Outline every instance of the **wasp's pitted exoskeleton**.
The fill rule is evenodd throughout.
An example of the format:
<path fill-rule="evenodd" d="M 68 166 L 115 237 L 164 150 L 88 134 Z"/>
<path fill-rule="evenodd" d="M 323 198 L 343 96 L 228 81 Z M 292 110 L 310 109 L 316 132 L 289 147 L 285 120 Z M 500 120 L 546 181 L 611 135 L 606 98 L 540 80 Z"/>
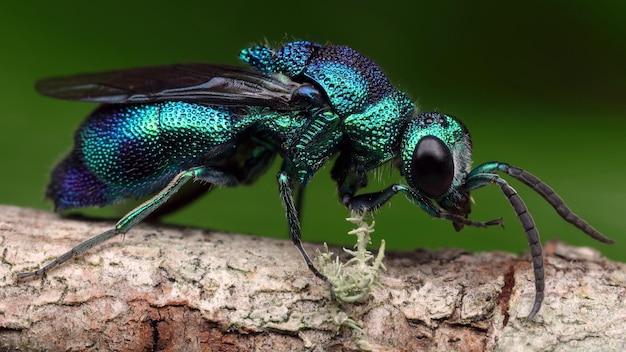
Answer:
<path fill-rule="evenodd" d="M 243 50 L 239 57 L 253 69 L 214 64 L 186 64 L 152 67 L 48 79 L 38 82 L 39 93 L 56 98 L 104 103 L 77 129 L 73 151 L 54 169 L 46 194 L 54 202 L 56 210 L 112 204 L 123 199 L 155 195 L 122 218 L 115 227 L 78 245 L 39 270 L 19 274 L 19 279 L 41 274 L 113 236 L 123 234 L 162 205 L 189 180 L 200 180 L 211 186 L 233 186 L 254 182 L 268 167 L 277 155 L 284 160 L 277 178 L 280 196 L 286 211 L 291 238 L 314 274 L 328 283 L 328 279 L 318 271 L 302 247 L 300 223 L 293 194 L 295 189 L 306 186 L 315 173 L 334 155 L 338 155 L 331 174 L 336 182 L 340 201 L 349 209 L 363 211 L 376 210 L 398 192 L 433 217 L 451 220 L 458 231 L 465 225 L 484 227 L 501 224 L 501 220 L 480 222 L 469 219 L 471 191 L 490 184 L 498 185 L 511 204 L 523 226 L 530 245 L 535 277 L 536 298 L 528 319 L 532 319 L 542 306 L 544 288 L 543 256 L 538 231 L 525 203 L 498 173 L 507 174 L 523 182 L 544 197 L 564 219 L 599 241 L 612 242 L 571 211 L 551 188 L 530 173 L 502 162 L 490 162 L 471 168 L 471 139 L 466 127 L 455 117 L 438 113 L 417 113 L 415 105 L 406 94 L 395 88 L 377 65 L 351 48 L 343 46 L 326 46 L 304 41 L 289 43 L 277 50 L 262 45 Z M 367 172 L 387 163 L 397 165 L 407 184 L 394 184 L 378 192 L 357 194 L 367 183 Z"/>

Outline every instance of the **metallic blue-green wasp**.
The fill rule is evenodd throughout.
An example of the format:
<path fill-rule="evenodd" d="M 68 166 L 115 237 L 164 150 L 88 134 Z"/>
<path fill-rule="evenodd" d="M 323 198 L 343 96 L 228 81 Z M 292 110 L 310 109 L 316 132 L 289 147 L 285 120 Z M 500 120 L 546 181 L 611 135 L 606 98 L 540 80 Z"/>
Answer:
<path fill-rule="evenodd" d="M 415 105 L 406 94 L 395 88 L 377 65 L 353 49 L 343 46 L 326 46 L 303 41 L 289 43 L 276 50 L 266 46 L 256 46 L 243 50 L 239 57 L 252 68 L 213 64 L 184 64 L 143 68 L 48 79 L 38 82 L 39 93 L 56 98 L 103 103 L 83 123 L 76 132 L 73 151 L 54 169 L 46 194 L 58 211 L 79 207 L 108 205 L 127 198 L 153 197 L 124 216 L 115 227 L 80 244 L 39 270 L 19 274 L 20 278 L 39 275 L 111 237 L 126 233 L 136 224 L 159 209 L 189 180 L 199 180 L 210 186 L 233 186 L 252 183 L 265 172 L 276 156 L 281 156 L 283 163 L 277 178 L 280 197 L 285 208 L 291 238 L 313 273 L 328 283 L 327 278 L 318 271 L 302 246 L 300 225 L 294 192 L 305 187 L 318 170 L 333 156 L 337 156 L 331 174 L 337 185 L 339 199 L 349 210 L 374 211 L 399 192 L 431 216 L 452 221 L 457 231 L 466 225 L 482 227 L 501 224 L 501 220 L 482 222 L 469 220 L 471 191 L 492 184 L 497 184 L 509 201 L 522 224 L 530 245 L 535 277 L 536 296 L 529 320 L 540 310 L 544 292 L 544 275 L 542 251 L 535 223 L 521 198 L 498 173 L 507 174 L 523 182 L 544 197 L 564 219 L 599 241 L 610 243 L 608 239 L 571 211 L 551 188 L 530 173 L 502 162 L 490 162 L 471 168 L 471 138 L 465 126 L 457 118 L 439 113 L 417 113 Z M 368 172 L 388 163 L 399 168 L 407 184 L 393 184 L 377 193 L 357 194 L 367 183 Z"/>

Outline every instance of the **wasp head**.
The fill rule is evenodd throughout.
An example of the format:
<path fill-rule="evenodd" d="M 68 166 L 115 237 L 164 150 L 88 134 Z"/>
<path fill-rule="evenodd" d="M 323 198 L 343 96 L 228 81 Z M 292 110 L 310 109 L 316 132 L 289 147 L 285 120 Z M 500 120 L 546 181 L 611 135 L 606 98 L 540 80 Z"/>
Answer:
<path fill-rule="evenodd" d="M 401 144 L 402 173 L 405 177 L 409 186 L 419 194 L 435 200 L 441 208 L 452 214 L 466 219 L 471 210 L 471 197 L 465 184 L 470 168 L 472 147 L 469 133 L 464 125 L 452 116 L 434 112 L 418 114 L 407 125 Z M 454 226 L 457 231 L 463 228 L 462 224 L 454 222 Z"/>

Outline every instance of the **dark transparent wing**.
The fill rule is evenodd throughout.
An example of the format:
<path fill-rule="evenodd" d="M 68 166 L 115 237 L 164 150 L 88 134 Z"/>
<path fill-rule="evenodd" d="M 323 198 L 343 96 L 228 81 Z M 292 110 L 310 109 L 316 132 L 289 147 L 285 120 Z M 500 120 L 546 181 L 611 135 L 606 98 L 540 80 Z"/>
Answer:
<path fill-rule="evenodd" d="M 123 103 L 141 103 L 161 101 L 184 101 L 217 105 L 252 106 L 265 106 L 281 110 L 291 110 L 299 108 L 292 101 L 292 94 L 302 85 L 290 80 L 285 76 L 271 76 L 236 66 L 215 64 L 195 63 L 178 64 L 138 68 L 44 79 L 37 82 L 36 90 L 43 95 L 60 99 L 89 102 L 118 104 Z"/>

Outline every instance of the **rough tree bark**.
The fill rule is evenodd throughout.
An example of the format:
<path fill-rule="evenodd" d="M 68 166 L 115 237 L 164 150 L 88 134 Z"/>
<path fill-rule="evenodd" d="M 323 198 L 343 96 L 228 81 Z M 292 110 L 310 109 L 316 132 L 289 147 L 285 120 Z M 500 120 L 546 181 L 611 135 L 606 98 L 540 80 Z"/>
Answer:
<path fill-rule="evenodd" d="M 17 282 L 14 274 L 38 267 L 85 239 L 110 228 L 112 223 L 67 220 L 46 212 L 3 206 L 0 210 L 0 234 L 2 259 L 0 265 L 0 350 L 97 351 L 302 351 L 345 351 L 360 350 L 401 351 L 566 350 L 597 351 L 622 350 L 626 348 L 626 265 L 609 261 L 590 248 L 571 248 L 555 241 L 546 245 L 546 301 L 534 322 L 525 321 L 534 297 L 532 270 L 528 257 L 504 253 L 471 253 L 454 249 L 388 253 L 385 259 L 387 270 L 381 277 L 382 284 L 365 303 L 337 305 L 329 300 L 327 288 L 310 273 L 290 241 L 162 226 L 139 225 L 123 239 L 114 239 L 54 269 L 44 277 Z M 355 329 L 347 318 L 354 320 L 363 330 Z M 321 245 L 307 245 L 310 254 Z"/>

